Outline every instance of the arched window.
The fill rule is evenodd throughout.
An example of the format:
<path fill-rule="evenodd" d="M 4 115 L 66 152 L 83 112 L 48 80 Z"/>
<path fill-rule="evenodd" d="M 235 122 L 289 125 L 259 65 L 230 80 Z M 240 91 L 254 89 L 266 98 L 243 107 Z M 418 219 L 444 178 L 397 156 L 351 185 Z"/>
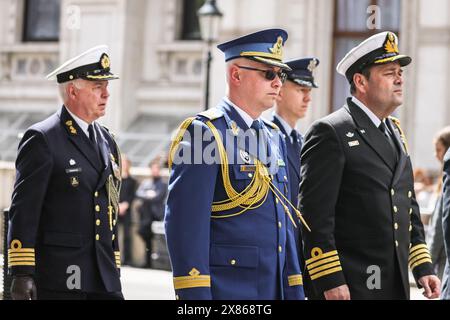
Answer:
<path fill-rule="evenodd" d="M 199 25 L 199 21 L 197 13 L 200 8 L 204 3 L 204 0 L 183 0 L 182 23 L 181 36 L 181 40 L 201 40 L 201 35 Z"/>
<path fill-rule="evenodd" d="M 60 25 L 60 12 L 61 0 L 26 0 L 25 5 L 24 24 L 23 41 L 27 42 L 30 41 L 59 41 Z"/>
<path fill-rule="evenodd" d="M 335 15 L 333 40 L 333 60 L 331 72 L 332 76 L 331 80 L 332 82 L 331 111 L 337 110 L 345 104 L 345 100 L 350 94 L 350 87 L 346 78 L 336 72 L 335 68 L 337 64 L 345 55 L 350 49 L 357 45 L 366 38 L 376 33 L 389 30 L 398 34 L 400 23 L 400 0 L 335 0 Z M 373 5 L 377 6 L 380 15 L 380 21 L 378 21 L 380 29 L 369 29 L 368 22 L 373 22 L 370 18 L 373 12 L 367 13 L 368 8 Z"/>

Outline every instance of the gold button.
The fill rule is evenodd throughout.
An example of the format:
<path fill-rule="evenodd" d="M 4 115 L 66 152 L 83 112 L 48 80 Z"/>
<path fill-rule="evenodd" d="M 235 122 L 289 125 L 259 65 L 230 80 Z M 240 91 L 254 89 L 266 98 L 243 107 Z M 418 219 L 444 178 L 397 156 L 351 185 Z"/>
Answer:
<path fill-rule="evenodd" d="M 101 206 L 97 205 L 96 204 L 95 209 L 96 212 L 100 212 L 100 207 Z"/>
<path fill-rule="evenodd" d="M 249 178 L 252 178 L 253 176 L 252 172 L 251 174 L 250 172 L 248 175 Z"/>
<path fill-rule="evenodd" d="M 397 230 L 399 226 L 398 227 L 398 223 L 395 223 L 394 226 L 395 230 Z"/>
<path fill-rule="evenodd" d="M 279 245 L 278 249 L 281 254 L 282 251 L 282 247 L 280 246 Z"/>
<path fill-rule="evenodd" d="M 408 198 L 411 198 L 412 196 L 412 192 L 410 191 L 408 191 Z"/>
<path fill-rule="evenodd" d="M 398 210 L 397 206 L 394 206 L 393 209 L 396 214 L 398 211 Z"/>
<path fill-rule="evenodd" d="M 413 211 L 411 207 L 409 210 L 409 214 L 411 215 Z"/>
<path fill-rule="evenodd" d="M 399 245 L 398 241 L 396 239 L 395 244 L 397 248 Z"/>
<path fill-rule="evenodd" d="M 391 194 L 393 197 L 395 193 L 394 189 L 391 189 Z"/>
<path fill-rule="evenodd" d="M 278 225 L 278 226 L 281 230 L 282 227 L 282 224 L 279 220 Z"/>
<path fill-rule="evenodd" d="M 69 78 L 71 80 L 75 77 L 72 75 L 70 75 Z"/>
<path fill-rule="evenodd" d="M 275 199 L 276 204 L 280 203 L 279 202 L 278 198 Z"/>
<path fill-rule="evenodd" d="M 97 190 L 94 194 L 95 197 L 98 197 L 99 193 L 98 195 L 98 191 Z"/>
<path fill-rule="evenodd" d="M 235 265 L 236 264 L 236 260 L 232 259 L 230 262 L 231 265 Z"/>
<path fill-rule="evenodd" d="M 114 242 L 115 238 L 115 234 L 112 235 L 112 239 Z"/>
<path fill-rule="evenodd" d="M 409 230 L 411 233 L 412 229 L 412 225 L 409 226 Z"/>
<path fill-rule="evenodd" d="M 97 219 L 96 221 L 96 225 L 99 226 L 100 226 L 101 222 L 100 219 Z"/>
<path fill-rule="evenodd" d="M 287 181 L 288 180 L 286 175 L 285 177 L 284 175 L 284 180 Z"/>
<path fill-rule="evenodd" d="M 114 218 L 113 223 L 114 227 L 115 226 L 117 222 Z"/>
<path fill-rule="evenodd" d="M 100 238 L 99 234 L 96 234 L 95 240 L 96 238 L 97 242 Z"/>

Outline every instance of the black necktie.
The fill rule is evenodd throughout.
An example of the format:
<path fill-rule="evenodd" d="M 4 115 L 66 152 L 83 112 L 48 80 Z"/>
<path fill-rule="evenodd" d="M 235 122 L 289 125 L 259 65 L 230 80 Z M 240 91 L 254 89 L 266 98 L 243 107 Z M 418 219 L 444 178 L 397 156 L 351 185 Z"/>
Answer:
<path fill-rule="evenodd" d="M 92 124 L 91 123 L 88 127 L 89 138 L 91 142 L 95 145 L 96 145 L 96 143 L 94 129 Z"/>
<path fill-rule="evenodd" d="M 251 129 L 253 129 L 258 140 L 259 141 L 261 127 L 261 124 L 259 120 L 254 120 L 251 126 Z"/>
<path fill-rule="evenodd" d="M 298 133 L 294 128 L 291 132 L 292 142 L 293 149 L 295 153 L 296 157 L 300 157 L 301 145 L 301 141 Z"/>
<path fill-rule="evenodd" d="M 388 141 L 397 159 L 398 159 L 398 149 L 393 140 L 384 122 L 381 122 L 381 123 L 378 128 L 381 131 Z"/>
<path fill-rule="evenodd" d="M 99 146 L 98 145 L 96 141 L 94 130 L 94 128 L 92 124 L 91 123 L 88 127 L 89 139 L 90 140 L 99 160 L 101 159 L 100 154 Z"/>

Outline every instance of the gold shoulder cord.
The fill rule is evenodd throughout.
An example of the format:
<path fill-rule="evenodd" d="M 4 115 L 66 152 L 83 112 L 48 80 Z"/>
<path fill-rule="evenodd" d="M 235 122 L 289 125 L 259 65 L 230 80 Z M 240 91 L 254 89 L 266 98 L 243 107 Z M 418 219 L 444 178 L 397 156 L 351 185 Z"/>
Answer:
<path fill-rule="evenodd" d="M 409 154 L 409 150 L 407 142 L 406 137 L 400 125 L 400 121 L 396 118 L 392 116 L 388 117 L 393 121 L 399 130 L 403 145 L 404 145 L 405 149 L 407 154 Z"/>
<path fill-rule="evenodd" d="M 286 213 L 295 227 L 297 227 L 286 203 L 292 207 L 298 217 L 309 231 L 311 230 L 303 218 L 299 211 L 272 182 L 273 177 L 269 175 L 267 167 L 262 164 L 258 159 L 254 159 L 256 167 L 255 172 L 250 183 L 242 192 L 237 192 L 233 187 L 229 175 L 229 163 L 226 151 L 217 128 L 213 125 L 211 121 L 204 123 L 208 126 L 217 142 L 221 161 L 221 169 L 224 188 L 228 197 L 227 199 L 220 201 L 212 202 L 212 212 L 218 212 L 230 210 L 238 207 L 243 209 L 236 213 L 225 215 L 211 215 L 212 218 L 219 219 L 227 218 L 240 215 L 248 210 L 255 209 L 261 206 L 266 200 L 270 189 L 282 205 Z M 171 168 L 172 161 L 178 145 L 181 141 L 185 131 L 195 118 L 189 118 L 181 124 L 176 137 L 171 145 L 169 153 L 169 168 Z"/>
<path fill-rule="evenodd" d="M 114 220 L 118 221 L 117 220 L 118 216 L 118 212 L 120 197 L 120 193 L 122 182 L 121 175 L 117 182 L 114 181 L 113 175 L 109 175 L 106 187 L 108 192 L 108 211 L 110 230 L 113 231 L 113 214 L 114 216 Z M 121 154 L 120 149 L 114 138 L 111 133 L 112 140 L 114 143 L 117 153 L 117 157 L 118 157 L 117 161 L 119 166 L 119 174 L 122 175 L 122 165 Z"/>

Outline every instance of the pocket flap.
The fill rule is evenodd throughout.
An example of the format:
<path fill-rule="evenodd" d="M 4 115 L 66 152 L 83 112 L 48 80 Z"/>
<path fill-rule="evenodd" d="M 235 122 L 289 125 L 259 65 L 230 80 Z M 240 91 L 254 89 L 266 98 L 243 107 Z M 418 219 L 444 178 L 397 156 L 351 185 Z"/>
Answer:
<path fill-rule="evenodd" d="M 56 232 L 45 232 L 44 234 L 43 243 L 46 245 L 50 245 L 66 247 L 73 247 L 75 248 L 82 247 L 84 242 L 84 238 L 83 235 L 79 234 L 68 233 Z"/>
<path fill-rule="evenodd" d="M 259 248 L 250 246 L 242 246 L 220 245 L 212 245 L 210 253 L 210 264 L 213 266 L 222 266 L 243 267 L 254 268 L 258 266 L 259 262 Z"/>

